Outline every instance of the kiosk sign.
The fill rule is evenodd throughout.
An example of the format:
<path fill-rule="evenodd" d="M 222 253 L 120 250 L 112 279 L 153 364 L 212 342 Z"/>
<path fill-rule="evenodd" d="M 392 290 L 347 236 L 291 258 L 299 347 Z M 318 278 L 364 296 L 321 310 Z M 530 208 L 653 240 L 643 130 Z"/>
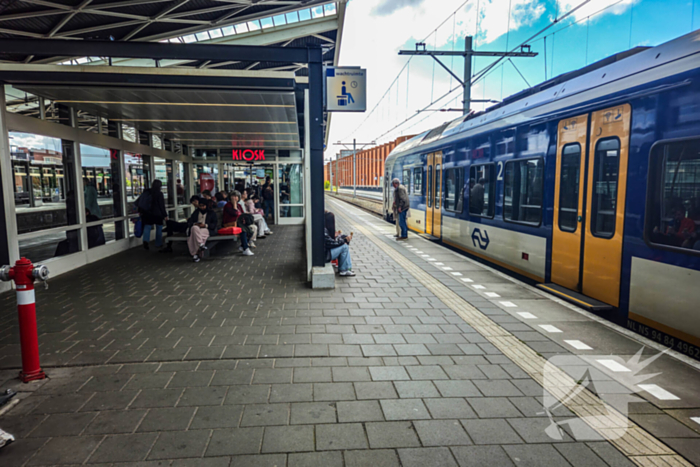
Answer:
<path fill-rule="evenodd" d="M 326 67 L 326 108 L 328 111 L 351 112 L 364 112 L 366 109 L 366 69 L 345 67 Z"/>
<path fill-rule="evenodd" d="M 249 162 L 258 161 L 265 161 L 265 149 L 246 149 L 242 150 L 238 149 L 233 149 L 232 154 L 232 159 L 235 161 L 245 161 Z"/>

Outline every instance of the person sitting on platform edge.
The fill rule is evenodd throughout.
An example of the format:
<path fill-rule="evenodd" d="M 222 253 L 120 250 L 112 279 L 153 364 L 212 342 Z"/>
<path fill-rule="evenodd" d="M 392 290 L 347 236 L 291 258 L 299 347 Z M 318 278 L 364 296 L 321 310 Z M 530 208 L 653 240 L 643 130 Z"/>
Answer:
<path fill-rule="evenodd" d="M 400 182 L 398 178 L 392 179 L 392 185 L 394 188 L 394 201 L 393 205 L 394 211 L 398 215 L 399 225 L 401 231 L 397 240 L 403 240 L 407 239 L 408 227 L 407 228 L 406 218 L 410 207 L 410 203 L 406 189 Z"/>
<path fill-rule="evenodd" d="M 207 249 L 206 244 L 207 239 L 211 236 L 216 235 L 218 219 L 215 213 L 211 208 L 212 201 L 203 200 L 199 203 L 199 207 L 193 213 L 187 222 L 190 230 L 187 243 L 194 262 L 200 262 L 203 251 Z"/>
<path fill-rule="evenodd" d="M 325 261 L 327 263 L 335 259 L 338 259 L 338 265 L 339 275 L 346 277 L 357 275 L 352 270 L 352 263 L 350 254 L 349 245 L 353 236 L 352 232 L 349 236 L 344 235 L 340 235 L 334 238 L 330 235 L 328 229 L 324 228 L 324 239 Z"/>

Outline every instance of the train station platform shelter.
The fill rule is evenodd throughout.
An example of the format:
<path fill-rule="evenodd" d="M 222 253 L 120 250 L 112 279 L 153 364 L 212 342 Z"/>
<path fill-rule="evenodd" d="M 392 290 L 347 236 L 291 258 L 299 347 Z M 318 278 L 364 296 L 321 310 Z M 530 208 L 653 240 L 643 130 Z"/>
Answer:
<path fill-rule="evenodd" d="M 307 268 L 323 265 L 323 148 L 330 122 L 323 104 L 323 67 L 337 65 L 345 11 L 345 1 L 183 1 L 171 2 L 141 0 L 110 3 L 95 0 L 75 4 L 21 1 L 0 7 L 0 78 L 5 92 L 0 95 L 0 173 L 2 184 L 0 208 L 0 262 L 8 265 L 23 256 L 50 266 L 52 277 L 139 245 L 141 240 L 134 238 L 135 200 L 155 179 L 162 180 L 169 218 L 181 222 L 190 216 L 189 197 L 206 189 L 229 191 L 245 183 L 263 183 L 269 175 L 275 186 L 274 224 L 301 224 L 305 225 Z"/>

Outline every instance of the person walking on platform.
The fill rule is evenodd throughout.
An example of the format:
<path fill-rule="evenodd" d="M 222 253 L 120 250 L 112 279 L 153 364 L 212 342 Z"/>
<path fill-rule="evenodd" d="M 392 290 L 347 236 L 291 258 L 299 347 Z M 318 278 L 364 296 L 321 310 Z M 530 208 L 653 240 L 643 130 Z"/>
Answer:
<path fill-rule="evenodd" d="M 162 192 L 162 182 L 157 179 L 152 183 L 151 188 L 144 191 L 136 201 L 135 203 L 138 208 L 143 226 L 143 233 L 142 237 L 144 249 L 149 250 L 150 234 L 154 224 L 156 231 L 155 238 L 156 247 L 162 247 L 162 236 L 163 222 L 167 221 L 168 217 L 165 205 L 164 196 Z"/>
<path fill-rule="evenodd" d="M 398 233 L 398 240 L 407 240 L 408 230 L 406 218 L 410 207 L 410 203 L 405 186 L 401 185 L 399 179 L 396 178 L 392 180 L 392 185 L 394 189 L 394 200 L 393 207 L 395 215 L 398 214 L 398 225 L 400 229 L 400 233 Z"/>

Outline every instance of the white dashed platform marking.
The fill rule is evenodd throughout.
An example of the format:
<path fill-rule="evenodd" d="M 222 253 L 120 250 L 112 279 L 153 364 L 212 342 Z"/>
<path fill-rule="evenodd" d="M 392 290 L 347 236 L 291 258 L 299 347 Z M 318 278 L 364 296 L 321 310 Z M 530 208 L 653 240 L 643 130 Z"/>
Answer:
<path fill-rule="evenodd" d="M 614 372 L 630 372 L 631 370 L 623 365 L 614 360 L 608 359 L 600 359 L 602 360 L 597 360 L 597 362 Z"/>
<path fill-rule="evenodd" d="M 517 314 L 521 316 L 522 318 L 527 319 L 537 319 L 537 316 L 531 313 L 527 312 L 518 312 Z"/>
<path fill-rule="evenodd" d="M 486 292 L 485 295 L 490 298 L 499 298 L 500 296 L 500 295 L 494 292 Z"/>
<path fill-rule="evenodd" d="M 681 400 L 678 397 L 655 384 L 639 384 L 638 387 L 652 395 L 656 398 L 660 400 Z"/>
<path fill-rule="evenodd" d="M 538 325 L 547 332 L 552 333 L 561 333 L 562 331 L 556 327 L 552 325 Z"/>
<path fill-rule="evenodd" d="M 509 301 L 502 301 L 499 303 L 505 307 L 517 307 L 517 305 Z"/>
<path fill-rule="evenodd" d="M 451 274 L 455 276 L 462 276 L 462 273 L 458 272 L 452 272 Z"/>
<path fill-rule="evenodd" d="M 485 289 L 485 286 L 476 284 L 471 286 L 475 289 Z"/>
<path fill-rule="evenodd" d="M 472 282 L 474 281 L 469 278 L 462 278 L 461 280 L 464 282 L 470 283 L 468 282 Z"/>
<path fill-rule="evenodd" d="M 564 340 L 564 342 L 576 349 L 579 350 L 592 350 L 592 347 L 591 347 L 579 340 Z"/>

